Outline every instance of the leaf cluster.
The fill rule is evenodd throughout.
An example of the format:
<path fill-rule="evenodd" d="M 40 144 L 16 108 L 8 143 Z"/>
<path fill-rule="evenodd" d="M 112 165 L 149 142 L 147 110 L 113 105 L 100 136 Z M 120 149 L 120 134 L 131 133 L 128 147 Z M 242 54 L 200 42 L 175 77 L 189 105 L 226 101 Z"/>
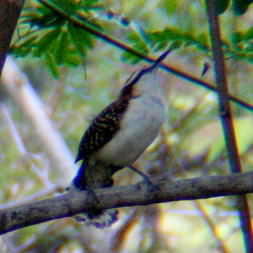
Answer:
<path fill-rule="evenodd" d="M 59 66 L 69 66 L 74 67 L 80 65 L 85 59 L 86 54 L 93 46 L 94 38 L 87 32 L 61 16 L 53 10 L 40 3 L 34 2 L 32 6 L 25 8 L 19 23 L 19 27 L 18 34 L 12 46 L 11 51 L 14 55 L 23 57 L 29 54 L 35 57 L 43 58 L 48 68 L 56 78 L 59 74 Z M 78 2 L 74 1 L 65 0 L 60 2 L 58 7 L 62 10 L 63 13 L 67 12 L 69 16 L 76 15 L 78 11 L 82 11 L 88 15 L 90 10 L 98 8 L 97 1 L 90 0 Z M 50 1 L 56 4 L 58 1 Z"/>
<path fill-rule="evenodd" d="M 112 33 L 105 24 L 113 22 L 113 18 L 117 16 L 105 8 L 100 0 L 92 1 L 94 0 L 82 1 L 70 0 L 58 1 L 54 0 L 48 1 L 53 8 L 48 7 L 39 1 L 33 0 L 30 6 L 26 7 L 20 20 L 18 32 L 11 49 L 12 53 L 17 56 L 23 57 L 29 54 L 35 57 L 42 57 L 54 77 L 59 77 L 59 67 L 64 66 L 70 66 L 75 67 L 85 62 L 86 55 L 94 46 L 95 40 L 100 38 L 91 35 L 82 25 L 83 24 L 87 25 L 93 29 L 108 34 Z M 194 53 L 198 55 L 210 56 L 211 52 L 208 34 L 197 29 L 187 31 L 181 28 L 174 26 L 167 26 L 160 30 L 143 29 L 140 25 L 140 30 L 132 29 L 131 25 L 131 21 L 123 17 L 121 24 L 129 28 L 124 30 L 124 42 L 141 53 L 148 54 L 149 51 L 155 51 L 164 50 L 169 47 L 173 50 L 188 49 L 194 49 Z M 232 58 L 245 61 L 252 63 L 253 59 L 253 28 L 251 27 L 243 31 L 236 31 L 231 33 L 229 39 L 224 40 L 224 48 L 226 58 Z M 136 63 L 141 59 L 125 51 L 122 58 L 132 63 Z M 229 0 L 218 2 L 217 12 L 222 13 L 229 8 Z M 102 18 L 101 11 L 108 12 L 106 21 Z M 250 0 L 241 0 L 242 4 L 249 6 Z M 234 0 L 233 8 L 236 10 L 239 1 Z M 73 18 L 78 21 L 81 25 L 78 26 L 73 22 Z M 127 20 L 127 23 L 122 21 Z"/>
<path fill-rule="evenodd" d="M 233 12 L 237 15 L 241 15 L 245 14 L 249 7 L 249 6 L 253 1 L 251 0 L 232 0 L 232 8 Z M 231 0 L 217 0 L 216 3 L 217 12 L 218 14 L 222 14 L 229 8 Z"/>

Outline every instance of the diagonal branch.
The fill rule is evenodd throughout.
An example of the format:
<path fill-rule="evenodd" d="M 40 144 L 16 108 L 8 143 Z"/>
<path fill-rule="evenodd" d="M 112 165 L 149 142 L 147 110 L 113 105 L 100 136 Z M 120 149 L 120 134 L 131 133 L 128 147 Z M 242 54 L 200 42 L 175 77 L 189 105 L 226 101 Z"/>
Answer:
<path fill-rule="evenodd" d="M 228 247 L 226 245 L 225 240 L 223 240 L 217 228 L 217 226 L 208 213 L 200 201 L 197 200 L 193 202 L 193 203 L 197 209 L 201 214 L 201 217 L 203 217 L 203 221 L 207 224 L 207 226 L 210 231 L 210 233 L 213 237 L 216 242 L 217 247 L 220 253 L 229 253 Z"/>
<path fill-rule="evenodd" d="M 65 185 L 69 183 L 69 179 L 72 178 L 73 174 L 72 168 L 74 167 L 72 155 L 59 132 L 56 128 L 52 120 L 50 120 L 46 112 L 44 103 L 40 98 L 25 74 L 21 71 L 16 63 L 11 57 L 7 57 L 0 80 L 2 85 L 13 99 L 30 122 L 33 127 L 38 139 L 48 156 L 53 165 L 59 172 L 62 176 L 59 178 L 57 183 L 65 187 Z"/>
<path fill-rule="evenodd" d="M 242 171 L 239 152 L 238 147 L 236 141 L 233 117 L 229 101 L 228 92 L 229 92 L 228 85 L 226 77 L 226 71 L 224 57 L 222 49 L 222 43 L 220 33 L 220 29 L 219 20 L 216 11 L 215 0 L 206 0 L 208 19 L 211 38 L 215 72 L 215 76 L 218 89 L 219 108 L 221 121 L 223 129 L 225 141 L 226 146 L 228 155 L 228 160 L 230 165 L 230 169 L 232 173 L 241 173 Z M 241 226 L 243 234 L 245 240 L 244 240 L 248 253 L 253 252 L 253 234 L 249 207 L 246 196 L 239 196 L 237 199 L 237 204 Z"/>
<path fill-rule="evenodd" d="M 119 48 L 136 56 L 146 61 L 147 62 L 152 63 L 156 60 L 143 54 L 120 41 L 115 39 L 111 37 L 99 30 L 93 25 L 87 22 L 81 17 L 71 16 L 67 13 L 66 13 L 51 1 L 43 0 L 37 0 L 47 7 L 52 10 L 58 15 L 67 20 L 73 24 L 85 30 L 91 34 L 115 47 Z M 213 85 L 200 79 L 167 64 L 162 63 L 159 67 L 167 72 L 171 73 L 187 81 L 189 81 L 207 89 L 212 91 L 217 92 L 217 88 Z M 253 105 L 250 104 L 228 93 L 228 98 L 235 103 L 249 110 L 253 111 Z"/>
<path fill-rule="evenodd" d="M 91 208 L 98 208 L 102 209 L 140 205 L 146 205 L 165 202 L 198 199 L 243 194 L 253 192 L 253 173 L 243 173 L 241 174 L 234 174 L 226 176 L 208 176 L 189 179 L 185 179 L 172 181 L 170 178 L 163 177 L 162 179 L 153 179 L 153 182 L 158 186 L 160 190 L 152 193 L 148 192 L 145 183 L 140 183 L 133 185 L 100 189 L 95 191 L 96 195 L 99 200 L 89 198 L 85 191 L 81 192 L 76 191 L 72 191 L 52 198 L 21 205 L 16 207 L 3 209 L 0 210 L 0 234 L 2 234 L 28 226 L 37 224 L 51 220 L 72 216 L 78 213 L 86 211 Z"/>

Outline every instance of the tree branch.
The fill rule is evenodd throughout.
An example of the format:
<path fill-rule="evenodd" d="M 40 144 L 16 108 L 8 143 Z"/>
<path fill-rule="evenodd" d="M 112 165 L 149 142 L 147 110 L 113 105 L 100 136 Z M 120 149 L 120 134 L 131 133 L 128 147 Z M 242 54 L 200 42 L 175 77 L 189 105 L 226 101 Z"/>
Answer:
<path fill-rule="evenodd" d="M 129 46 L 121 41 L 114 38 L 99 30 L 93 25 L 85 21 L 83 17 L 77 16 L 71 16 L 63 10 L 59 8 L 56 4 L 51 1 L 43 0 L 37 0 L 42 4 L 46 6 L 53 11 L 63 18 L 75 25 L 85 30 L 97 38 L 110 44 L 111 45 L 130 53 L 140 58 L 149 63 L 152 63 L 156 60 L 151 57 L 149 57 L 145 54 L 141 53 L 137 50 Z M 217 92 L 217 88 L 213 85 L 178 69 L 174 67 L 167 64 L 162 63 L 158 66 L 165 71 L 173 74 L 185 80 L 193 83 L 200 86 L 212 91 Z M 251 111 L 253 110 L 253 105 L 242 100 L 228 93 L 228 98 L 233 102 L 242 107 Z"/>
<path fill-rule="evenodd" d="M 62 176 L 58 178 L 57 185 L 61 184 L 64 188 L 69 183 L 69 179 L 73 177 L 73 170 L 76 166 L 72 155 L 61 135 L 54 125 L 52 120 L 48 116 L 45 109 L 45 105 L 36 92 L 26 76 L 19 68 L 19 67 L 11 57 L 8 57 L 4 66 L 0 80 L 3 86 L 29 120 L 35 131 L 42 146 L 49 157 L 51 162 Z"/>
<path fill-rule="evenodd" d="M 1 73 L 2 67 L 3 67 L 9 46 L 12 36 L 13 33 L 16 26 L 17 22 L 19 16 L 24 3 L 24 0 L 0 0 L 0 7 L 1 5 L 0 12 L 0 28 L 1 26 L 0 33 L 0 75 Z"/>
<path fill-rule="evenodd" d="M 28 226 L 33 225 L 55 219 L 69 217 L 92 208 L 99 208 L 103 209 L 121 207 L 140 205 L 146 205 L 165 202 L 184 200 L 190 200 L 244 194 L 253 192 L 253 172 L 249 173 L 235 174 L 227 176 L 209 176 L 187 179 L 177 180 L 173 181 L 169 178 L 155 179 L 153 181 L 161 190 L 152 193 L 148 192 L 145 184 L 141 183 L 133 185 L 117 187 L 113 187 L 105 189 L 99 189 L 95 191 L 99 201 L 93 200 L 87 196 L 86 192 L 71 191 L 67 193 L 48 199 L 38 201 L 28 204 L 24 204 L 17 207 L 9 208 L 0 210 L 0 234 L 2 234 Z"/>
<path fill-rule="evenodd" d="M 218 93 L 219 107 L 220 117 L 223 129 L 224 137 L 227 150 L 228 157 L 228 161 L 230 165 L 230 169 L 232 173 L 241 173 L 242 170 L 239 152 L 236 140 L 236 136 L 235 132 L 232 112 L 228 97 L 229 89 L 227 80 L 226 75 L 226 69 L 223 51 L 222 46 L 220 27 L 218 15 L 216 11 L 216 1 L 212 0 L 206 0 L 208 21 L 209 21 L 209 27 L 212 45 L 215 73 L 215 77 L 218 89 Z M 238 196 L 237 201 L 237 205 L 239 213 L 239 217 L 244 238 L 244 242 L 248 253 L 253 252 L 253 234 L 252 227 L 249 204 L 246 196 Z"/>

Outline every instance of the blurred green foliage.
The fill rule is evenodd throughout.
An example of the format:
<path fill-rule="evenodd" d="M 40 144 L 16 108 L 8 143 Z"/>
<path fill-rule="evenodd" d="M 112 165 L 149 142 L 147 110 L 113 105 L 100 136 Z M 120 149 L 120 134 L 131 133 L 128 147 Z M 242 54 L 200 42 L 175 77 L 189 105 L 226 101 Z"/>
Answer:
<path fill-rule="evenodd" d="M 92 49 L 95 38 L 81 26 L 90 27 L 96 31 L 100 31 L 109 36 L 110 32 L 104 23 L 113 21 L 119 15 L 112 12 L 102 1 L 95 0 L 81 1 L 70 0 L 58 1 L 48 1 L 51 9 L 43 4 L 43 1 L 34 1 L 31 5 L 25 8 L 19 23 L 18 35 L 12 46 L 11 51 L 14 55 L 23 57 L 27 55 L 31 55 L 35 57 L 43 58 L 47 66 L 55 77 L 59 77 L 59 66 L 76 67 L 85 61 L 85 57 L 87 52 Z M 170 46 L 173 50 L 190 47 L 190 49 L 196 48 L 194 52 L 210 56 L 210 46 L 208 42 L 208 35 L 207 30 L 203 31 L 197 25 L 193 30 L 188 27 L 165 25 L 162 29 L 156 28 L 155 30 L 147 27 L 138 29 L 129 29 L 124 37 L 124 42 L 141 52 L 146 54 L 151 51 L 164 50 Z M 232 57 L 242 61 L 246 60 L 252 63 L 253 53 L 252 39 L 253 39 L 252 27 L 240 31 L 232 32 L 228 39 L 224 41 L 225 52 L 227 57 Z M 170 16 L 176 15 L 180 2 L 165 5 L 166 9 L 170 12 Z M 229 7 L 229 1 L 217 1 L 218 13 L 223 13 Z M 234 0 L 234 9 L 238 9 L 241 5 L 249 6 L 250 0 L 244 0 L 238 1 Z M 122 17 L 118 24 L 131 27 L 132 20 Z M 124 58 L 136 63 L 138 58 L 128 53 L 124 53 Z M 100 18 L 102 12 L 106 13 L 110 11 L 107 15 L 107 21 Z"/>
<path fill-rule="evenodd" d="M 137 67 L 131 65 L 141 62 L 138 58 L 114 47 L 86 31 L 81 25 L 91 28 L 140 51 L 145 54 L 159 55 L 161 51 L 168 47 L 173 49 L 166 62 L 192 75 L 199 76 L 203 65 L 208 62 L 211 66 L 204 79 L 213 83 L 211 54 L 204 1 L 167 0 L 157 1 L 132 0 L 126 1 L 96 0 L 47 0 L 55 9 L 50 9 L 39 1 L 31 0 L 26 2 L 11 48 L 11 53 L 15 56 L 34 86 L 38 94 L 43 100 L 50 119 L 55 123 L 73 153 L 75 153 L 82 133 L 94 116 L 117 95 L 120 88 L 128 77 Z M 132 208 L 121 210 L 121 223 L 109 230 L 100 231 L 77 224 L 69 219 L 51 222 L 20 230 L 6 238 L 17 252 L 101 252 L 102 248 L 114 247 L 116 252 L 171 252 L 190 253 L 199 250 L 204 253 L 215 252 L 233 253 L 244 252 L 233 197 L 200 201 L 203 209 L 191 202 L 178 202 L 147 207 L 138 207 L 135 215 L 131 214 Z M 136 165 L 152 174 L 157 175 L 168 172 L 174 177 L 184 177 L 203 176 L 207 174 L 227 174 L 228 170 L 222 130 L 220 126 L 215 94 L 164 73 L 161 78 L 167 88 L 168 118 L 160 137 L 150 146 Z M 39 143 L 34 130 L 24 117 L 22 111 L 14 105 L 10 99 L 3 103 L 8 106 L 10 114 L 24 143 L 28 153 L 25 157 L 19 151 L 11 135 L 8 125 L 1 114 L 0 137 L 0 159 L 2 167 L 0 178 L 2 204 L 35 195 L 46 187 L 34 169 L 34 166 L 42 172 L 47 172 L 52 184 L 57 176 L 43 148 Z M 252 94 L 253 32 L 252 21 L 252 1 L 217 1 L 222 26 L 223 46 L 226 58 L 227 72 L 231 93 L 243 100 L 253 103 Z M 244 170 L 251 170 L 253 163 L 252 155 L 253 147 L 253 140 L 251 136 L 252 115 L 241 107 L 233 107 L 242 163 Z M 115 176 L 116 184 L 129 184 L 139 180 L 130 172 L 124 170 Z M 219 241 L 219 236 L 211 233 L 213 228 L 223 240 Z M 224 246 L 227 251 L 222 251 L 220 245 Z M 208 216 L 212 223 L 207 223 Z M 79 22 L 78 26 L 72 20 Z"/>

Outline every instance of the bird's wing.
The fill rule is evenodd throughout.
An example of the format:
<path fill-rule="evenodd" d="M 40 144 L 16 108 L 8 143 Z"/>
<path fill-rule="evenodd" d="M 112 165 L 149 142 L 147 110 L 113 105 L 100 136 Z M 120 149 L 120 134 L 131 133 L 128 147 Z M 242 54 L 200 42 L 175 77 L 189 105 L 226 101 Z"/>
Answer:
<path fill-rule="evenodd" d="M 105 108 L 102 112 L 97 115 L 89 127 L 84 134 L 79 145 L 79 150 L 75 162 L 86 159 L 92 154 L 96 152 L 111 140 L 116 133 L 120 127 L 120 120 L 123 116 L 123 115 L 127 108 L 128 104 L 128 100 L 116 100 Z"/>

